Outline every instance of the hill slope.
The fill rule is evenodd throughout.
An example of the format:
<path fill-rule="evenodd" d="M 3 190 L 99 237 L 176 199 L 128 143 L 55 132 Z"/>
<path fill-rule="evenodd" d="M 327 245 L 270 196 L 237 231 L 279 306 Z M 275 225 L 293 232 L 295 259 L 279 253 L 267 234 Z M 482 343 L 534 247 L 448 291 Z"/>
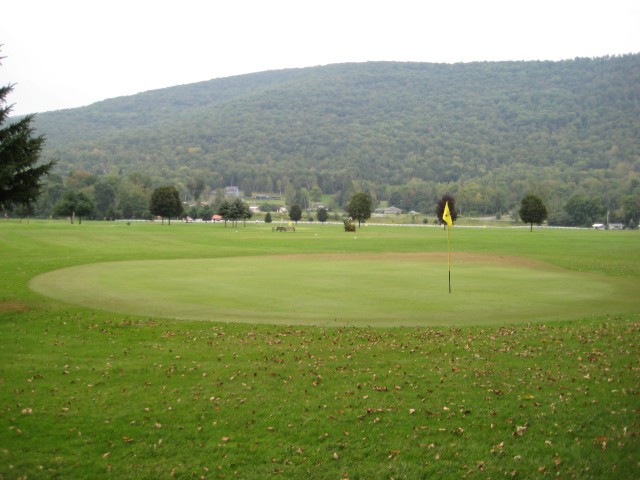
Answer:
<path fill-rule="evenodd" d="M 514 181 L 548 181 L 551 187 L 589 182 L 622 182 L 640 174 L 640 54 L 619 57 L 551 62 L 494 62 L 458 64 L 372 62 L 266 72 L 186 85 L 103 101 L 83 108 L 37 115 L 37 128 L 49 137 L 44 158 L 57 158 L 59 173 L 81 170 L 108 175 L 138 171 L 151 175 L 156 181 L 181 182 L 191 175 L 201 175 L 213 189 L 231 183 L 250 190 L 273 190 L 284 182 L 313 176 L 327 194 L 342 189 L 346 178 L 367 181 L 374 185 L 400 185 L 415 179 L 453 189 L 470 183 L 512 190 Z"/>

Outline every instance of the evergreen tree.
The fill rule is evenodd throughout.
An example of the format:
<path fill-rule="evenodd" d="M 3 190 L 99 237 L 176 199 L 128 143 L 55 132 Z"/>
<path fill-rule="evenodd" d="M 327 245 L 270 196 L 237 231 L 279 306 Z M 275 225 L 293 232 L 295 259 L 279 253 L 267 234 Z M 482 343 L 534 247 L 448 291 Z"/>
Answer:
<path fill-rule="evenodd" d="M 14 205 L 26 205 L 33 204 L 39 195 L 41 186 L 40 179 L 49 172 L 54 165 L 54 161 L 36 167 L 45 139 L 43 135 L 33 137 L 34 130 L 31 124 L 34 119 L 34 115 L 28 115 L 3 127 L 3 125 L 8 118 L 12 105 L 6 105 L 6 96 L 13 90 L 13 85 L 0 86 L 0 209 L 9 208 Z"/>

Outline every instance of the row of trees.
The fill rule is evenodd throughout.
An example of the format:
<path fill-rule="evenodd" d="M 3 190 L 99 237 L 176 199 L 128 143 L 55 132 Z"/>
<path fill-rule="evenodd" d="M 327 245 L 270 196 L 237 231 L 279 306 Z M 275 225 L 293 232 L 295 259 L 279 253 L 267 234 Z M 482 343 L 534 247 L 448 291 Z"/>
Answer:
<path fill-rule="evenodd" d="M 185 213 L 182 193 L 175 187 L 171 187 L 173 206 L 160 210 L 157 206 L 161 195 L 170 195 L 166 187 L 160 187 L 152 191 L 150 177 L 135 172 L 125 177 L 110 177 L 104 178 L 84 172 L 75 172 L 65 178 L 52 173 L 39 188 L 41 195 L 28 203 L 14 202 L 14 206 L 4 205 L 16 215 L 23 216 L 44 215 L 68 216 L 72 222 L 76 219 L 81 222 L 83 218 L 112 219 L 118 218 L 147 219 L 157 216 L 170 219 L 187 214 L 193 218 L 211 219 L 212 215 L 219 214 L 227 222 L 245 221 L 252 216 L 248 206 L 240 200 L 230 201 L 225 199 L 223 190 L 219 189 L 210 199 L 211 204 L 195 204 Z M 562 204 L 551 210 L 545 205 L 543 219 L 534 216 L 531 222 L 531 212 L 522 217 L 522 209 L 531 210 L 533 196 L 541 202 L 542 195 L 534 194 L 525 196 L 512 213 L 514 217 L 531 224 L 547 220 L 550 225 L 575 226 L 588 226 L 598 222 L 622 223 L 629 227 L 636 227 L 640 218 L 640 195 L 627 195 L 622 197 L 620 208 L 613 211 L 607 209 L 603 200 L 598 196 L 590 197 L 580 193 L 574 193 Z M 344 206 L 348 216 L 360 222 L 368 218 L 357 211 L 374 210 L 377 204 L 375 190 L 365 192 L 353 193 Z M 308 209 L 308 204 L 291 203 L 288 196 L 285 200 L 290 210 L 290 218 L 294 221 L 301 219 L 304 211 Z M 427 215 L 432 212 L 434 200 L 425 196 L 421 203 L 420 213 Z M 279 206 L 274 203 L 266 203 L 260 206 L 263 212 L 276 212 Z M 338 199 L 330 199 L 328 211 L 339 211 Z M 391 205 L 403 204 L 397 195 L 392 195 Z M 298 192 L 290 188 L 293 200 L 299 199 Z M 354 191 L 357 182 L 349 182 L 349 191 Z M 318 220 L 328 212 L 324 209 L 318 213 Z M 366 206 L 362 207 L 363 197 L 366 193 Z M 461 202 L 456 194 L 456 203 Z"/>
<path fill-rule="evenodd" d="M 135 171 L 127 176 L 103 177 L 85 172 L 73 172 L 65 177 L 51 173 L 43 183 L 34 179 L 45 170 L 36 170 L 33 174 L 33 181 L 31 196 L 27 198 L 16 192 L 13 203 L 4 201 L 2 208 L 22 217 L 35 215 L 44 216 L 66 216 L 80 221 L 84 218 L 109 219 L 121 218 L 148 219 L 155 215 L 168 218 L 177 218 L 185 213 L 183 209 L 184 195 L 178 188 L 172 187 L 175 206 L 171 211 L 158 213 L 153 196 L 165 192 L 163 187 L 157 193 L 152 189 L 152 178 Z M 554 202 L 550 208 L 546 204 L 544 217 L 550 225 L 575 226 L 588 226 L 598 222 L 622 223 L 632 228 L 638 225 L 640 218 L 640 195 L 634 193 L 622 196 L 616 209 L 610 209 L 611 200 L 575 192 L 563 203 Z M 222 188 L 209 195 L 209 204 L 196 203 L 186 213 L 193 218 L 210 219 L 212 215 L 219 214 L 227 221 L 235 222 L 251 218 L 248 206 L 242 202 L 238 205 L 226 200 Z M 346 210 L 350 217 L 357 219 L 361 216 L 353 210 L 357 187 L 364 186 L 368 200 L 371 211 L 379 204 L 377 197 L 379 190 L 366 182 L 347 181 L 343 192 L 328 199 L 328 211 Z M 426 183 L 416 180 L 402 187 L 402 193 L 412 192 L 420 194 L 419 213 L 429 215 L 437 198 L 434 186 L 424 189 Z M 285 201 L 297 221 L 309 207 L 309 203 L 299 204 L 301 190 L 297 190 L 289 184 L 286 189 L 288 195 Z M 389 205 L 404 206 L 406 197 L 396 189 L 390 196 Z M 511 211 L 514 218 L 522 219 L 526 223 L 541 223 L 536 218 L 531 222 L 520 215 L 523 206 L 521 202 Z M 191 193 L 197 199 L 204 191 L 201 182 L 193 182 Z M 275 212 L 279 207 L 274 203 L 266 203 L 260 206 L 263 212 Z M 321 190 L 315 186 L 313 195 L 306 197 L 317 201 L 323 198 Z M 631 192 L 640 192 L 640 182 L 632 180 L 628 186 Z M 548 188 L 538 183 L 534 189 L 548 194 Z M 462 204 L 463 210 L 468 203 L 463 193 Z M 454 190 L 456 202 L 460 206 L 460 197 Z M 500 206 L 500 196 L 496 194 L 496 207 Z M 538 199 L 548 196 L 535 193 Z M 6 197 L 9 191 L 5 186 L 3 193 Z M 4 173 L 7 168 L 5 161 Z M 344 202 L 344 207 L 338 206 Z"/>
<path fill-rule="evenodd" d="M 590 226 L 594 220 L 604 213 L 601 203 L 596 201 L 578 196 L 572 196 L 564 207 L 564 211 L 572 218 L 564 224 L 574 222 L 580 226 Z M 521 199 L 518 211 L 518 216 L 524 223 L 529 224 L 532 231 L 533 224 L 541 225 L 549 216 L 547 207 L 542 199 L 537 194 L 527 194 Z M 371 216 L 372 209 L 370 195 L 361 192 L 352 196 L 347 208 L 347 213 L 352 220 L 357 221 L 359 226 Z M 451 219 L 455 222 L 459 216 L 456 207 L 456 200 L 452 195 L 446 194 L 439 199 L 436 205 L 435 213 L 440 223 L 445 223 L 443 217 L 445 206 L 449 208 Z M 640 203 L 632 201 L 629 197 L 627 207 L 631 215 L 630 221 L 631 227 L 635 228 L 634 219 L 640 215 Z"/>
<path fill-rule="evenodd" d="M 363 222 L 370 218 L 372 213 L 372 200 L 368 193 L 360 192 L 352 196 L 347 206 L 346 211 L 347 215 L 353 220 L 358 222 L 358 226 L 361 226 L 361 222 Z M 302 207 L 296 203 L 290 206 L 289 215 L 289 219 L 297 223 L 302 218 L 303 212 Z M 322 207 L 317 210 L 317 218 L 319 222 L 324 223 L 328 218 L 328 211 Z M 271 221 L 271 217 L 268 212 L 268 221 Z"/>

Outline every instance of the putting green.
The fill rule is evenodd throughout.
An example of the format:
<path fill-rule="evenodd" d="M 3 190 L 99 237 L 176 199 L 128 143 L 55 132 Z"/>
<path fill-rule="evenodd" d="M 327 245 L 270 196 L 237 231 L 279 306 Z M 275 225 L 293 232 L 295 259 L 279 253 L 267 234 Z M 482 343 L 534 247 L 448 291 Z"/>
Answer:
<path fill-rule="evenodd" d="M 452 266 L 452 293 L 448 294 L 448 273 L 446 255 L 424 254 L 356 254 L 272 256 L 115 262 L 83 265 L 49 272 L 34 278 L 30 283 L 32 289 L 44 295 L 79 305 L 126 314 L 184 319 L 260 323 L 380 326 L 475 325 L 570 319 L 600 314 L 637 310 L 638 281 L 574 272 L 521 258 L 474 254 L 456 254 Z"/>

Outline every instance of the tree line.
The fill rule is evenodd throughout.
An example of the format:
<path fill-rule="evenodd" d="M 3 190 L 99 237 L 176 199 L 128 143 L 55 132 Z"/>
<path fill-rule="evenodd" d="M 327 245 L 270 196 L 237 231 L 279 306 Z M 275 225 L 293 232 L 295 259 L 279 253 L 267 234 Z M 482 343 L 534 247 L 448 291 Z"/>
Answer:
<path fill-rule="evenodd" d="M 65 177 L 58 174 L 50 174 L 43 179 L 38 197 L 31 203 L 4 208 L 6 212 L 18 216 L 58 217 L 85 218 L 104 220 L 127 219 L 151 219 L 155 215 L 150 205 L 155 188 L 150 176 L 135 172 L 123 177 L 103 177 L 85 172 L 73 172 Z M 498 216 L 511 214 L 514 219 L 520 219 L 521 200 L 525 195 L 534 194 L 543 200 L 548 211 L 547 222 L 551 225 L 584 227 L 600 222 L 621 223 L 634 229 L 640 222 L 640 181 L 631 179 L 625 193 L 614 203 L 610 197 L 575 192 L 561 199 L 552 194 L 557 192 L 543 182 L 520 185 L 521 196 L 513 207 L 506 199 L 506 194 L 476 185 L 472 188 L 456 188 L 453 184 L 448 192 L 455 197 L 459 213 L 467 216 L 478 213 L 472 209 L 479 196 L 489 196 L 492 207 L 478 212 Z M 318 187 L 296 189 L 292 183 L 284 188 L 284 204 L 290 209 L 294 204 L 304 212 L 324 198 L 328 200 L 323 207 L 328 212 L 347 212 L 352 196 L 360 192 L 368 194 L 373 209 L 383 203 L 400 208 L 407 213 L 413 211 L 426 216 L 433 215 L 433 205 L 437 203 L 445 190 L 426 182 L 415 180 L 391 190 L 390 194 L 368 182 L 348 181 L 340 193 L 328 196 Z M 188 182 L 192 186 L 185 192 L 174 186 L 178 202 L 187 209 L 179 213 L 208 221 L 214 214 L 222 214 L 226 221 L 249 220 L 248 204 L 244 203 L 244 217 L 235 215 L 227 216 L 224 209 L 228 207 L 224 189 L 212 190 L 198 182 Z M 263 213 L 274 213 L 280 205 L 267 201 L 259 206 Z M 251 192 L 245 192 L 245 198 L 250 197 Z M 173 218 L 180 216 L 172 213 Z"/>

